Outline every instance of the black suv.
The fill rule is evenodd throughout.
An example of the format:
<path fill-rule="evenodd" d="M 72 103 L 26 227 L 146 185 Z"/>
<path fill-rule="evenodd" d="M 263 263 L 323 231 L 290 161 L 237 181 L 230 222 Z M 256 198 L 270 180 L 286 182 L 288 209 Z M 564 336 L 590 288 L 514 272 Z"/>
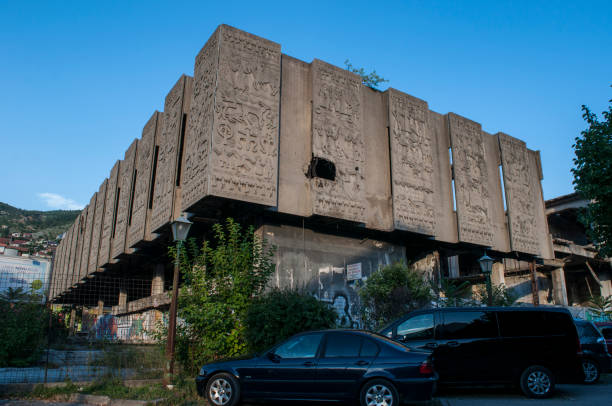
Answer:
<path fill-rule="evenodd" d="M 552 394 L 556 382 L 573 382 L 583 379 L 581 349 L 576 327 L 568 310 L 560 308 L 484 307 L 467 307 L 463 308 L 443 308 L 423 310 L 410 313 L 380 330 L 381 334 L 405 343 L 411 347 L 433 351 L 434 363 L 442 384 L 471 384 L 518 383 L 526 396 L 544 399 Z"/>
<path fill-rule="evenodd" d="M 610 370 L 612 359 L 608 351 L 605 339 L 602 334 L 592 322 L 584 320 L 575 320 L 579 335 L 583 354 L 584 383 L 590 384 L 598 381 L 602 372 L 605 373 Z"/>

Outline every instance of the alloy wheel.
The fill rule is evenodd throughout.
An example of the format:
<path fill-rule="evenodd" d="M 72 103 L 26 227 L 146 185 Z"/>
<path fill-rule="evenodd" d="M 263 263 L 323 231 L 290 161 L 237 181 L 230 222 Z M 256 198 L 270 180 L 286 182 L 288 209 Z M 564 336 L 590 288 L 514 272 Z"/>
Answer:
<path fill-rule="evenodd" d="M 367 406 L 393 406 L 393 396 L 391 390 L 386 386 L 381 384 L 377 384 L 371 386 L 367 391 L 365 397 L 366 402 Z"/>
<path fill-rule="evenodd" d="M 583 369 L 585 378 L 584 381 L 588 383 L 594 382 L 596 379 L 597 381 L 598 373 L 597 367 L 593 362 L 589 361 L 583 361 Z"/>
<path fill-rule="evenodd" d="M 222 378 L 216 378 L 210 386 L 209 395 L 210 399 L 214 404 L 219 406 L 223 406 L 229 403 L 231 399 L 232 395 L 232 388 L 230 383 L 226 379 Z"/>
<path fill-rule="evenodd" d="M 530 373 L 527 378 L 527 386 L 531 392 L 537 395 L 543 395 L 549 392 L 551 388 L 551 381 L 549 375 L 541 371 L 536 370 Z"/>

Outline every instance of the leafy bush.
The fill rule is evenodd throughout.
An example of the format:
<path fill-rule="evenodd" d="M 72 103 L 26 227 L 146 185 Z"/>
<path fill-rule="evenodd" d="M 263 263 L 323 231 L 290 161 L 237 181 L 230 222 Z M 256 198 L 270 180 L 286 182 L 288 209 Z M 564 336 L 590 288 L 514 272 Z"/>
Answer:
<path fill-rule="evenodd" d="M 270 348 L 275 344 L 293 335 L 304 331 L 333 328 L 337 317 L 336 312 L 328 305 L 308 294 L 293 290 L 285 290 L 273 289 L 255 300 L 248 310 L 246 319 L 247 331 L 247 337 L 250 347 L 253 351 L 260 351 Z"/>
<path fill-rule="evenodd" d="M 360 289 L 359 293 L 362 303 L 361 310 L 366 328 L 375 329 L 410 311 L 427 305 L 433 298 L 429 284 L 418 271 L 402 262 L 396 262 L 381 269 L 371 275 Z"/>
<path fill-rule="evenodd" d="M 47 309 L 39 303 L 31 302 L 11 302 L 4 300 L 0 300 L 0 312 L 3 316 L 0 320 L 0 367 L 12 366 L 17 367 L 21 367 L 31 365 L 39 360 L 45 341 L 45 334 L 47 325 L 49 321 L 49 315 Z"/>
<path fill-rule="evenodd" d="M 184 280 L 184 285 L 180 292 L 179 299 L 178 316 L 181 321 L 177 326 L 176 349 L 176 357 L 186 371 L 195 371 L 203 364 L 220 358 L 244 355 L 248 349 L 245 318 L 255 298 L 262 294 L 270 276 L 274 271 L 274 264 L 272 260 L 274 250 L 262 239 L 257 236 L 251 226 L 244 232 L 240 225 L 230 218 L 226 220 L 225 225 L 217 224 L 213 226 L 214 242 L 205 241 L 202 247 L 198 248 L 193 240 L 189 240 L 187 253 L 181 255 L 180 259 Z M 169 253 L 176 258 L 176 249 L 172 246 Z"/>
<path fill-rule="evenodd" d="M 589 309 L 595 316 L 604 318 L 612 316 L 612 295 L 607 296 L 595 295 L 590 297 L 587 303 Z"/>

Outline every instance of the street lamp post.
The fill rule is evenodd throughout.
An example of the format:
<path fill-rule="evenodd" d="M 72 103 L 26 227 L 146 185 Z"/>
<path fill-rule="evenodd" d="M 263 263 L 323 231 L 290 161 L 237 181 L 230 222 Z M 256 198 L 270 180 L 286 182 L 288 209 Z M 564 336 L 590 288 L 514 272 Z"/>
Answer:
<path fill-rule="evenodd" d="M 493 259 L 486 254 L 486 253 L 478 260 L 480 265 L 481 271 L 486 277 L 487 299 L 487 305 L 492 307 L 493 303 L 492 292 L 491 278 L 491 274 L 493 262 Z"/>
<path fill-rule="evenodd" d="M 170 308 L 166 354 L 167 363 L 166 368 L 166 373 L 164 377 L 164 384 L 169 385 L 173 376 L 176 328 L 178 289 L 180 270 L 180 253 L 183 243 L 187 236 L 192 223 L 182 214 L 179 218 L 172 222 L 171 226 L 174 242 L 176 242 L 176 256 L 174 266 L 172 296 Z"/>

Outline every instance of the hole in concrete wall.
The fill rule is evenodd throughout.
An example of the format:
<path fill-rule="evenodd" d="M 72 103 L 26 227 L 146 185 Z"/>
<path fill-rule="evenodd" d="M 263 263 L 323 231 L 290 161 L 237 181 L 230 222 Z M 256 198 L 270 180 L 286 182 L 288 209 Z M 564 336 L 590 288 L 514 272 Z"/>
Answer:
<path fill-rule="evenodd" d="M 179 143 L 178 158 L 176 174 L 176 181 L 175 185 L 180 187 L 181 183 L 181 179 L 182 163 L 184 144 L 185 135 L 185 131 L 187 119 L 187 114 L 183 114 L 181 127 Z"/>
<path fill-rule="evenodd" d="M 134 170 L 131 185 L 131 192 L 129 205 L 128 224 L 130 227 L 132 223 L 133 211 L 133 206 L 134 202 L 135 190 L 137 175 L 137 170 Z"/>
<path fill-rule="evenodd" d="M 504 212 L 507 212 L 507 197 L 505 189 L 505 182 L 504 184 L 503 170 L 501 164 L 499 167 L 500 185 L 501 183 L 502 198 L 503 202 Z"/>
<path fill-rule="evenodd" d="M 150 209 L 152 209 L 153 203 L 154 191 L 155 185 L 156 173 L 158 158 L 159 150 L 159 146 L 155 146 L 155 148 L 153 160 L 153 165 L 151 178 L 150 183 L 148 207 Z"/>
<path fill-rule="evenodd" d="M 317 157 L 313 157 L 311 161 L 306 175 L 311 178 L 321 178 L 330 180 L 334 182 L 336 175 L 336 168 L 334 163 L 326 159 Z"/>
<path fill-rule="evenodd" d="M 115 236 L 116 227 L 117 217 L 118 206 L 120 198 L 121 189 L 117 187 L 117 192 L 115 198 L 114 207 L 113 218 L 112 227 L 111 238 L 114 238 Z"/>
<path fill-rule="evenodd" d="M 453 159 L 452 154 L 452 150 L 449 146 L 448 150 L 450 167 L 451 171 L 451 184 L 452 194 L 453 206 L 453 210 L 456 211 L 456 196 L 455 189 L 454 172 Z"/>

